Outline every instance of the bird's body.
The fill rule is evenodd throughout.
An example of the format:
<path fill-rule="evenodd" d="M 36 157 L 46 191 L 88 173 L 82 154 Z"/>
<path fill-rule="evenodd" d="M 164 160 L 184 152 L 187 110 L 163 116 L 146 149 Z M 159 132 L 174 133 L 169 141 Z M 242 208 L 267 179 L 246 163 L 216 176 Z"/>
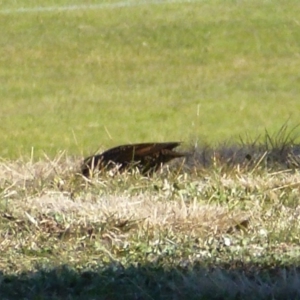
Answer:
<path fill-rule="evenodd" d="M 175 158 L 183 157 L 184 154 L 176 152 L 173 149 L 179 146 L 181 142 L 167 142 L 163 143 L 146 143 L 123 145 L 112 148 L 98 155 L 91 156 L 85 159 L 82 168 L 82 174 L 85 176 L 89 176 L 89 174 L 95 170 L 100 170 L 109 168 L 113 166 L 118 166 L 118 170 L 121 171 L 128 169 L 132 167 L 137 167 L 142 174 L 152 173 L 158 170 L 163 164 L 168 162 Z"/>

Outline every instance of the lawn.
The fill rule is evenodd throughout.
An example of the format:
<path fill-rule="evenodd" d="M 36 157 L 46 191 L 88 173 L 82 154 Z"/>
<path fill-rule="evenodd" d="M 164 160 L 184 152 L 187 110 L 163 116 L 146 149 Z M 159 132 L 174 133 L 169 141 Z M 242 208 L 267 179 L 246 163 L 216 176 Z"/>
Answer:
<path fill-rule="evenodd" d="M 292 126 L 298 123 L 299 99 L 299 65 L 300 35 L 298 19 L 300 4 L 294 1 L 253 1 L 249 2 L 227 1 L 196 1 L 189 3 L 142 4 L 123 7 L 110 6 L 90 9 L 14 12 L 18 2 L 2 3 L 0 23 L 2 29 L 0 54 L 1 98 L 2 103 L 0 132 L 2 139 L 1 156 L 7 158 L 17 158 L 21 155 L 29 155 L 33 148 L 37 156 L 41 156 L 43 151 L 52 157 L 60 150 L 66 150 L 72 155 L 82 155 L 122 143 L 150 141 L 181 140 L 187 143 L 197 141 L 215 143 L 247 134 L 254 137 L 262 133 L 266 127 L 271 132 L 277 131 L 287 119 Z M 35 2 L 22 2 L 23 7 L 58 7 L 81 3 L 67 1 Z M 85 2 L 86 6 L 96 2 Z"/>
<path fill-rule="evenodd" d="M 300 299 L 300 250 L 299 243 L 300 221 L 299 128 L 300 34 L 299 26 L 300 4 L 296 1 L 223 1 L 219 0 L 154 2 L 80 1 L 0 1 L 0 70 L 1 86 L 0 132 L 2 139 L 0 156 L 0 299 L 272 299 Z M 179 160 L 150 177 L 145 177 L 136 172 L 120 174 L 102 173 L 88 179 L 77 173 L 83 156 L 123 143 L 171 140 L 185 142 L 180 150 L 190 152 L 186 160 Z M 250 144 L 236 144 L 240 137 Z"/>

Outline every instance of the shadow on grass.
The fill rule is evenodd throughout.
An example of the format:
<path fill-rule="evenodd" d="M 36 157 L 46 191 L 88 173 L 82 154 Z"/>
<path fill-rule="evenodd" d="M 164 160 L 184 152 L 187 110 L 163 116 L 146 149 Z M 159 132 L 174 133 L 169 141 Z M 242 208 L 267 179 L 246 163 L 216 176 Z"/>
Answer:
<path fill-rule="evenodd" d="M 299 169 L 300 167 L 300 151 L 299 136 L 295 131 L 299 128 L 299 124 L 293 128 L 289 129 L 286 123 L 285 123 L 276 134 L 271 135 L 266 129 L 264 136 L 258 136 L 254 141 L 249 138 L 245 140 L 241 139 L 240 143 L 234 143 L 224 142 L 215 147 L 208 145 L 194 145 L 188 150 L 184 168 L 188 169 L 207 168 L 217 165 L 226 166 L 230 168 L 238 165 L 246 170 L 251 170 L 260 166 L 270 170 Z"/>
<path fill-rule="evenodd" d="M 17 275 L 5 275 L 0 272 L 0 299 L 111 299 L 300 299 L 300 268 L 292 267 L 269 267 L 265 268 L 252 265 L 240 265 L 234 268 L 226 266 L 217 266 L 206 268 L 200 266 L 167 268 L 151 264 L 140 266 L 133 266 L 125 268 L 117 264 L 91 271 L 79 271 L 66 266 L 50 269 L 41 268 L 34 272 Z"/>

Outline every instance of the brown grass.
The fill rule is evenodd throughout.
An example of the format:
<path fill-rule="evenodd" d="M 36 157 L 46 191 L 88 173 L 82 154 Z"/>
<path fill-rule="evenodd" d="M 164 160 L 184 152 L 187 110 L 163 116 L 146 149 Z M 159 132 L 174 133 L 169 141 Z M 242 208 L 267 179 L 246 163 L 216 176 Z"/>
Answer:
<path fill-rule="evenodd" d="M 150 178 L 134 173 L 115 174 L 103 173 L 91 179 L 86 179 L 77 173 L 82 159 L 72 158 L 63 153 L 52 161 L 46 157 L 38 161 L 22 159 L 15 161 L 4 161 L 0 162 L 1 214 L 1 225 L 0 248 L 2 255 L 0 266 L 5 274 L 17 274 L 30 271 L 40 272 L 43 264 L 55 269 L 62 265 L 93 270 L 97 267 L 118 263 L 134 278 L 145 271 L 144 277 L 150 276 L 152 267 L 161 266 L 174 269 L 175 274 L 181 274 L 175 281 L 172 293 L 181 293 L 175 286 L 179 286 L 181 291 L 196 292 L 206 297 L 214 290 L 219 294 L 234 297 L 239 293 L 245 296 L 254 288 L 258 296 L 282 293 L 283 280 L 289 280 L 296 283 L 291 285 L 289 292 L 294 293 L 298 282 L 298 272 L 289 268 L 298 266 L 300 215 L 300 173 L 295 169 L 272 171 L 257 163 L 251 170 L 238 164 L 229 168 L 217 161 L 207 169 L 202 167 L 189 172 L 182 165 L 164 169 Z M 137 263 L 144 267 L 133 272 L 130 266 Z M 179 270 L 184 266 L 193 272 L 186 274 Z M 264 272 L 273 280 L 265 281 Z M 163 277 L 170 285 L 174 284 Z M 279 269 L 274 273 L 273 268 Z"/>

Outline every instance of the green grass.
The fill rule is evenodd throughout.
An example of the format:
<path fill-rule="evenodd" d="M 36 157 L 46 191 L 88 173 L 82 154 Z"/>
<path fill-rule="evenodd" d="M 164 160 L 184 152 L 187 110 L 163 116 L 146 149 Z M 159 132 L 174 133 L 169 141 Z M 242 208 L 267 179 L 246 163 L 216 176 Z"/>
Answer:
<path fill-rule="evenodd" d="M 0 133 L 2 138 L 1 156 L 11 158 L 30 154 L 32 146 L 39 157 L 43 151 L 52 157 L 60 150 L 66 150 L 71 154 L 80 155 L 121 143 L 149 141 L 178 140 L 188 141 L 198 139 L 213 143 L 247 133 L 255 137 L 265 128 L 272 132 L 277 130 L 288 118 L 291 125 L 298 123 L 299 99 L 299 66 L 300 34 L 298 20 L 300 5 L 294 1 L 260 1 L 242 2 L 217 0 L 178 4 L 144 5 L 111 9 L 79 10 L 59 12 L 2 13 L 0 21 L 2 32 L 0 39 L 1 117 Z M 31 2 L 22 2 L 23 7 L 68 5 L 68 1 Z M 0 9 L 17 8 L 18 3 L 2 3 Z"/>

